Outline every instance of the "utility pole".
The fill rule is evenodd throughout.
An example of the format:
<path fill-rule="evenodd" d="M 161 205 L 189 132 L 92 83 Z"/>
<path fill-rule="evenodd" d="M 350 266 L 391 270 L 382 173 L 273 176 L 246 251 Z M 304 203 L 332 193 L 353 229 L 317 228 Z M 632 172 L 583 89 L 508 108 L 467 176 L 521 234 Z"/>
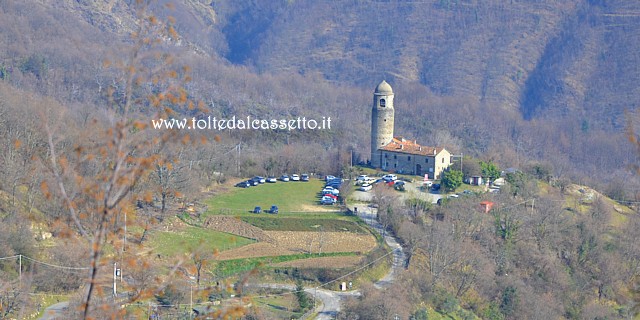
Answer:
<path fill-rule="evenodd" d="M 239 175 L 239 170 L 240 168 L 239 161 L 241 154 L 241 143 L 238 143 L 236 146 L 237 155 L 236 156 L 236 174 Z"/>
<path fill-rule="evenodd" d="M 351 156 L 350 161 L 351 159 L 350 163 L 350 167 L 353 167 L 353 148 L 351 148 Z"/>
<path fill-rule="evenodd" d="M 123 252 L 126 251 L 127 235 L 127 214 L 125 209 L 124 216 L 124 237 Z"/>
<path fill-rule="evenodd" d="M 114 262 L 113 277 L 113 292 L 114 300 L 116 296 L 117 298 L 117 286 L 116 282 L 117 276 L 117 262 Z"/>
<path fill-rule="evenodd" d="M 19 258 L 19 282 L 21 288 L 22 278 L 22 256 L 20 253 Z"/>

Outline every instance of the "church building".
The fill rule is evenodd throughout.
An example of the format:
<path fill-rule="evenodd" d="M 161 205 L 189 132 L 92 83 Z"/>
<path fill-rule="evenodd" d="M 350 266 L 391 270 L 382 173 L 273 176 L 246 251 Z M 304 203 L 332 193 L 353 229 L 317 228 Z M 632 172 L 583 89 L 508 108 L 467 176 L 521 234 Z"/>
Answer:
<path fill-rule="evenodd" d="M 371 134 L 371 167 L 402 174 L 410 174 L 422 176 L 428 174 L 429 179 L 440 179 L 441 173 L 451 165 L 451 153 L 441 147 L 432 147 L 419 145 L 416 140 L 409 140 L 402 137 L 394 137 L 394 107 L 393 103 L 394 95 L 392 88 L 386 81 L 382 81 L 375 89 L 373 100 Z"/>

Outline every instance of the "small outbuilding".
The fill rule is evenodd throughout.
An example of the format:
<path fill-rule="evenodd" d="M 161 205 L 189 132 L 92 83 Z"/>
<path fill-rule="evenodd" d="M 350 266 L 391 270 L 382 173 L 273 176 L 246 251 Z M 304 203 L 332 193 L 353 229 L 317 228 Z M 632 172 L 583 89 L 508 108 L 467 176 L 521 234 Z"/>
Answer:
<path fill-rule="evenodd" d="M 483 211 L 486 213 L 490 212 L 494 205 L 494 203 L 490 201 L 483 201 L 479 203 Z"/>

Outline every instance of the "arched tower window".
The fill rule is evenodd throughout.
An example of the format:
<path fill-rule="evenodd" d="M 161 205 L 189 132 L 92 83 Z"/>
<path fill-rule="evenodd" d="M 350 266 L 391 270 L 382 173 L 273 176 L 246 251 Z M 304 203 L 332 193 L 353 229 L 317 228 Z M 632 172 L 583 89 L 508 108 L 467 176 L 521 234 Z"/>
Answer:
<path fill-rule="evenodd" d="M 386 106 L 386 102 L 385 99 L 380 99 L 380 105 L 381 107 L 385 107 Z"/>

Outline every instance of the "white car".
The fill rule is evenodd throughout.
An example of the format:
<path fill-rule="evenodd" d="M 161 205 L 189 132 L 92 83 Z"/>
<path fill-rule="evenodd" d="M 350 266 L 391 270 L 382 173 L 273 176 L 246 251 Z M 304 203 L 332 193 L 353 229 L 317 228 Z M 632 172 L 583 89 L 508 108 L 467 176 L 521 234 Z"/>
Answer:
<path fill-rule="evenodd" d="M 389 182 L 397 180 L 397 176 L 394 174 L 388 174 L 382 177 L 384 178 L 381 178 L 387 182 Z"/>
<path fill-rule="evenodd" d="M 291 181 L 300 181 L 300 176 L 296 174 L 292 174 L 290 178 Z"/>
<path fill-rule="evenodd" d="M 360 175 L 356 178 L 355 183 L 356 185 L 360 185 L 366 182 L 369 178 L 367 175 Z"/>
<path fill-rule="evenodd" d="M 365 184 L 367 183 L 363 184 L 362 184 L 358 190 L 363 191 L 368 191 L 372 190 L 372 187 L 374 187 L 370 184 Z"/>
<path fill-rule="evenodd" d="M 377 179 L 376 178 L 368 177 L 364 182 L 364 184 L 369 184 L 374 185 L 372 184 L 376 183 Z"/>
<path fill-rule="evenodd" d="M 322 191 L 323 194 L 328 194 L 337 195 L 335 196 L 339 195 L 340 191 L 339 190 L 329 186 L 327 187 L 325 187 Z"/>

